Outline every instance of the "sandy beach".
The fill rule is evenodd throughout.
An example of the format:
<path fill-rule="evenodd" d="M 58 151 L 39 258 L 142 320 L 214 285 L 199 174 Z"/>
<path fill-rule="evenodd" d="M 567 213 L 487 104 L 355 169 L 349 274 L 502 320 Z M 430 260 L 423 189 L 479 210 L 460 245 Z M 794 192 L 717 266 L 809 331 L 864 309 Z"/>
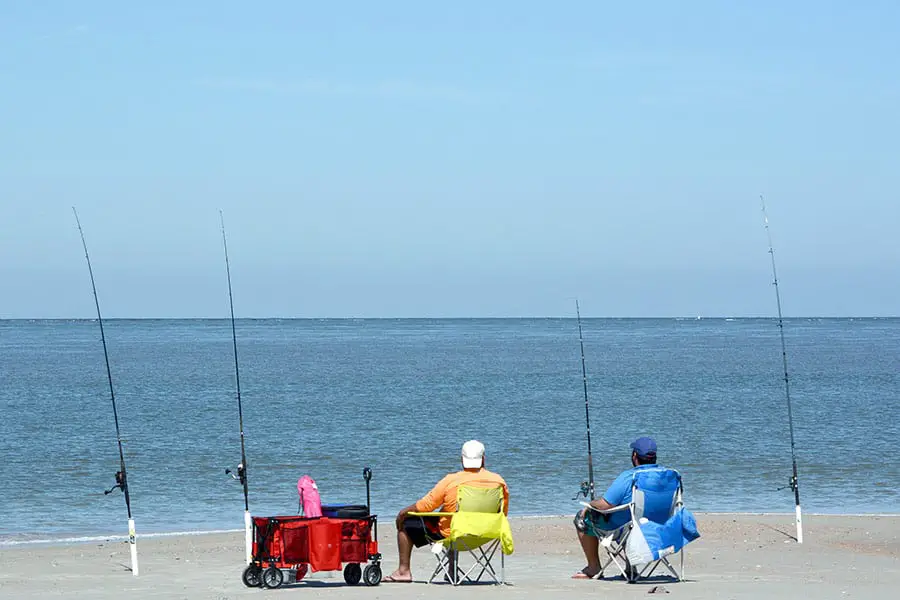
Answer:
<path fill-rule="evenodd" d="M 10 547 L 0 550 L 0 598 L 123 598 L 207 598 L 220 600 L 261 595 L 275 597 L 314 593 L 340 597 L 383 598 L 450 597 L 465 593 L 481 596 L 549 598 L 592 593 L 609 599 L 643 596 L 656 586 L 663 586 L 662 596 L 693 598 L 895 598 L 900 585 L 900 516 L 808 516 L 805 520 L 805 541 L 801 546 L 792 539 L 793 524 L 791 515 L 697 514 L 702 537 L 687 547 L 685 582 L 677 583 L 663 579 L 628 586 L 620 579 L 582 581 L 569 579 L 583 564 L 569 518 L 511 518 L 517 551 L 506 559 L 507 586 L 501 588 L 491 585 L 468 586 L 467 593 L 443 584 L 425 585 L 434 557 L 424 548 L 413 553 L 414 584 L 346 587 L 340 572 L 311 573 L 300 583 L 273 590 L 247 589 L 241 582 L 243 547 L 240 532 L 139 539 L 140 577 L 130 573 L 127 543 L 115 540 L 59 546 L 41 545 Z M 385 522 L 379 527 L 385 574 L 397 566 L 393 524 Z"/>

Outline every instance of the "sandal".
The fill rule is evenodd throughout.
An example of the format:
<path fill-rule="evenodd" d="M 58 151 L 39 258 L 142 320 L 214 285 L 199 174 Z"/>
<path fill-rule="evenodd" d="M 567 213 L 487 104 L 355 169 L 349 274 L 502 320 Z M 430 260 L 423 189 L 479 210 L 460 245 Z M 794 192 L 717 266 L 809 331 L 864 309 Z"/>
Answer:
<path fill-rule="evenodd" d="M 587 571 L 587 566 L 585 568 L 575 573 L 571 578 L 579 580 L 592 579 L 596 578 L 597 574 L 589 575 Z"/>

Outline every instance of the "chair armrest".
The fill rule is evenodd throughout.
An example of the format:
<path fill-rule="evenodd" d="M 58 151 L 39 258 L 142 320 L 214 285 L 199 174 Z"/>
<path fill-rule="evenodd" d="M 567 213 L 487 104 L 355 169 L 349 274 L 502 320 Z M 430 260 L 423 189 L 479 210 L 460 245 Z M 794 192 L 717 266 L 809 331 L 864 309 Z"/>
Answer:
<path fill-rule="evenodd" d="M 625 510 L 630 508 L 631 504 L 618 505 L 609 509 L 602 510 L 595 507 L 586 502 L 581 501 L 580 504 L 595 512 L 606 515 L 607 514 L 611 514 Z"/>
<path fill-rule="evenodd" d="M 425 517 L 432 517 L 430 516 L 439 517 L 452 516 L 456 514 L 451 512 L 409 512 L 406 516 Z"/>

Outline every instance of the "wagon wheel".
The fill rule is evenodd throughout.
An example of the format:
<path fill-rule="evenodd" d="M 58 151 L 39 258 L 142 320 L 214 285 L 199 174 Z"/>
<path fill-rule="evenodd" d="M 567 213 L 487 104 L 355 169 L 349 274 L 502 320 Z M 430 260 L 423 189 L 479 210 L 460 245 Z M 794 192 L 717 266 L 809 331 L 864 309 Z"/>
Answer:
<path fill-rule="evenodd" d="M 343 573 L 345 581 L 348 585 L 357 585 L 360 581 L 362 573 L 361 566 L 357 563 L 350 563 L 345 566 Z"/>
<path fill-rule="evenodd" d="M 364 569 L 363 576 L 366 585 L 371 586 L 376 586 L 382 581 L 382 570 L 378 564 L 371 564 Z"/>
<path fill-rule="evenodd" d="M 262 586 L 274 589 L 279 587 L 283 584 L 284 576 L 280 569 L 273 566 L 266 569 L 262 574 Z"/>
<path fill-rule="evenodd" d="M 245 586 L 250 587 L 259 587 L 262 582 L 261 575 L 262 569 L 257 565 L 251 564 L 243 570 L 242 579 Z"/>

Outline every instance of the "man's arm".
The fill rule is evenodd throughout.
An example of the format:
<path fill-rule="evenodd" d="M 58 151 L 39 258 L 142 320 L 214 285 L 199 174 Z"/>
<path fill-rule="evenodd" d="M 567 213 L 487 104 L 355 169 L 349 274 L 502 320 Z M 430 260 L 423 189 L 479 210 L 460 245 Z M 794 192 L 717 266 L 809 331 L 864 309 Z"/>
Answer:
<path fill-rule="evenodd" d="M 402 528 L 403 522 L 408 514 L 408 513 L 416 511 L 416 505 L 414 504 L 401 509 L 397 516 L 395 523 L 398 530 Z"/>
<path fill-rule="evenodd" d="M 603 510 L 607 510 L 614 507 L 601 496 L 600 498 L 593 500 L 589 503 L 592 507 L 602 511 Z M 586 517 L 588 509 L 585 507 L 580 513 L 582 518 Z M 608 519 L 608 515 L 602 515 L 604 519 Z"/>
<path fill-rule="evenodd" d="M 601 497 L 591 501 L 590 505 L 599 510 L 608 510 L 617 506 L 624 500 L 625 494 L 631 483 L 631 475 L 626 472 L 617 477 L 606 491 Z"/>
<path fill-rule="evenodd" d="M 607 510 L 614 507 L 614 506 L 606 501 L 604 497 L 601 497 L 590 502 L 591 506 L 599 510 Z"/>
<path fill-rule="evenodd" d="M 396 519 L 397 528 L 400 529 L 404 520 L 409 512 L 431 512 L 441 507 L 443 503 L 444 493 L 447 486 L 446 476 L 431 490 L 421 499 L 414 504 L 406 507 L 399 512 Z"/>

